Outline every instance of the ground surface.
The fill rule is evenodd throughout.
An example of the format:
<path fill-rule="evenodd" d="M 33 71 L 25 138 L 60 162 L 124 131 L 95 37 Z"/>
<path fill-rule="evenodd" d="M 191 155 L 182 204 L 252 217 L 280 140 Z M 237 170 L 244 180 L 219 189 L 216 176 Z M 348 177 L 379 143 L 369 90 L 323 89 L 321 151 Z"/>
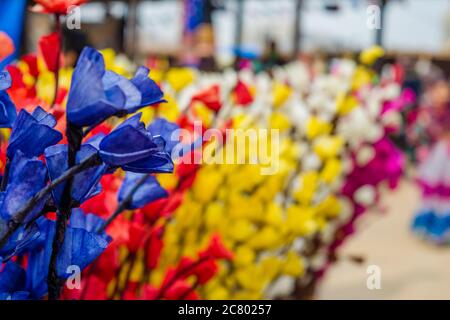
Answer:
<path fill-rule="evenodd" d="M 418 190 L 412 182 L 403 181 L 395 192 L 387 191 L 383 193 L 382 204 L 386 213 L 372 212 L 364 217 L 359 222 L 359 231 L 341 249 L 341 254 L 363 255 L 367 260 L 360 266 L 347 260 L 339 262 L 331 268 L 319 287 L 317 297 L 319 299 L 450 299 L 450 246 L 442 248 L 432 246 L 415 237 L 410 231 L 409 227 L 414 211 L 420 200 Z M 369 265 L 379 265 L 381 272 L 381 290 L 368 290 L 366 283 L 368 276 L 366 270 Z"/>

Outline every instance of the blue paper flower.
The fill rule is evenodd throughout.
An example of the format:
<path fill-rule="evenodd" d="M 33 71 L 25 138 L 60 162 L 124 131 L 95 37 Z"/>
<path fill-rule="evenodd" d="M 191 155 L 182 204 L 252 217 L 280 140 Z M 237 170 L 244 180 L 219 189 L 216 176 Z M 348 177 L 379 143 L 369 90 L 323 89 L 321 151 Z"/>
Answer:
<path fill-rule="evenodd" d="M 29 226 L 21 226 L 13 235 L 9 237 L 6 243 L 0 250 L 0 262 L 3 261 L 3 262 L 7 261 L 13 257 L 24 253 L 34 249 L 35 247 L 39 245 L 42 239 L 39 229 L 36 223 L 34 223 Z M 3 220 L 0 219 L 0 223 L 1 235 L 6 231 L 7 223 Z"/>
<path fill-rule="evenodd" d="M 30 298 L 30 293 L 26 289 L 26 275 L 25 270 L 14 262 L 7 262 L 4 267 L 0 273 L 0 300 L 26 300 Z"/>
<path fill-rule="evenodd" d="M 154 82 L 148 78 L 148 69 L 145 75 L 146 69 L 139 69 L 135 77 L 131 81 L 111 71 L 106 71 L 103 57 L 99 52 L 92 48 L 86 47 L 81 54 L 72 77 L 72 84 L 69 93 L 67 105 L 67 116 L 69 121 L 73 124 L 79 126 L 88 126 L 95 125 L 114 115 L 121 116 L 132 113 L 145 106 L 165 101 L 162 98 L 162 92 Z"/>
<path fill-rule="evenodd" d="M 81 272 L 106 249 L 111 239 L 105 232 L 98 234 L 95 232 L 103 223 L 102 219 L 91 214 L 84 214 L 81 209 L 74 209 L 72 212 L 71 220 L 65 234 L 64 242 L 58 255 L 56 265 L 56 271 L 59 278 L 66 279 L 71 275 L 69 266 L 78 266 Z M 30 252 L 28 259 L 27 276 L 27 287 L 37 299 L 42 297 L 48 292 L 47 281 L 47 275 L 51 256 L 53 239 L 55 234 L 55 222 L 44 218 L 39 218 L 37 221 L 42 234 L 46 235 L 45 240 L 40 247 Z"/>
<path fill-rule="evenodd" d="M 11 164 L 8 184 L 4 193 L 3 198 L 0 204 L 0 216 L 3 220 L 8 221 L 13 218 L 14 214 L 22 208 L 26 202 L 32 198 L 35 194 L 45 187 L 47 180 L 47 171 L 44 163 L 36 158 L 28 158 L 20 151 L 17 152 Z M 47 198 L 45 198 L 39 202 L 28 215 L 25 221 L 29 221 L 33 217 L 41 211 Z"/>
<path fill-rule="evenodd" d="M 0 91 L 2 91 L 6 90 L 10 88 L 12 84 L 12 79 L 8 71 L 3 71 L 1 72 L 0 73 Z"/>
<path fill-rule="evenodd" d="M 141 208 L 150 203 L 159 199 L 168 197 L 167 191 L 163 188 L 160 185 L 156 178 L 147 174 L 142 174 L 130 172 L 127 172 L 126 176 L 122 184 L 118 194 L 118 201 L 121 202 L 130 194 L 140 180 L 145 176 L 148 178 L 145 181 L 137 190 L 133 195 L 130 202 L 127 207 L 127 209 L 136 209 Z"/>
<path fill-rule="evenodd" d="M 164 151 L 164 147 L 160 143 L 156 143 L 151 134 L 145 129 L 145 125 L 140 120 L 141 113 L 136 115 L 128 119 L 120 125 L 102 140 L 99 146 L 99 152 L 100 156 L 105 163 L 112 167 L 120 167 L 124 170 L 139 173 L 144 173 L 173 172 L 173 163 L 168 153 Z"/>
<path fill-rule="evenodd" d="M 13 124 L 15 121 L 17 116 L 16 109 L 15 105 L 14 105 L 9 96 L 5 91 L 0 91 L 0 128 L 12 128 Z"/>
<path fill-rule="evenodd" d="M 164 151 L 171 155 L 173 149 L 179 142 L 179 136 L 176 134 L 180 128 L 177 124 L 170 122 L 165 119 L 161 118 L 156 118 L 148 127 L 148 131 L 156 141 L 160 137 L 165 142 Z"/>
<path fill-rule="evenodd" d="M 50 114 L 45 112 L 41 107 L 37 107 L 31 115 L 26 110 L 21 110 L 13 126 L 8 148 L 7 149 L 7 155 L 9 159 L 13 159 L 14 155 L 19 150 L 24 153 L 28 157 L 40 156 L 46 148 L 59 142 L 62 138 L 62 134 L 52 128 L 57 124 L 55 118 Z"/>
<path fill-rule="evenodd" d="M 5 90 L 10 89 L 12 82 L 9 72 L 0 72 L 0 128 L 11 128 L 17 116 L 16 108 L 10 98 L 8 94 Z"/>
<path fill-rule="evenodd" d="M 142 94 L 142 98 L 139 106 L 147 106 L 165 102 L 167 101 L 163 99 L 164 95 L 162 91 L 159 87 L 153 80 L 149 78 L 149 74 L 150 70 L 147 68 L 143 66 L 139 67 L 131 81 L 139 90 Z"/>
<path fill-rule="evenodd" d="M 84 170 L 73 177 L 72 198 L 80 204 L 92 197 L 98 194 L 101 190 L 100 179 L 107 169 L 106 165 L 100 165 Z M 46 163 L 50 179 L 53 181 L 62 175 L 68 168 L 68 145 L 55 145 L 46 149 L 45 152 Z M 99 151 L 92 144 L 83 144 L 76 157 L 76 163 L 80 163 Z M 62 183 L 53 190 L 53 197 L 56 203 L 60 203 L 63 191 L 66 183 Z"/>

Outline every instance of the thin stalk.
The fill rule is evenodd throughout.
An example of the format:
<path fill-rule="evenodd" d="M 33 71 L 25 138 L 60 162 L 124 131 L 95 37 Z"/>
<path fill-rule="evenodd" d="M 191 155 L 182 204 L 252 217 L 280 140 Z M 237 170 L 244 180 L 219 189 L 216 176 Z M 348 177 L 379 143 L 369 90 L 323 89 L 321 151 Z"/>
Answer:
<path fill-rule="evenodd" d="M 55 14 L 55 30 L 58 35 L 59 41 L 58 40 L 57 57 L 55 75 L 55 84 L 54 95 L 53 100 L 50 107 L 52 108 L 55 106 L 58 94 L 59 82 L 60 57 L 61 55 L 63 38 L 62 37 L 62 32 L 60 16 L 59 14 Z"/>
<path fill-rule="evenodd" d="M 60 284 L 61 282 L 57 275 L 56 267 L 58 254 L 60 252 L 64 242 L 65 234 L 67 225 L 70 218 L 72 207 L 72 198 L 73 176 L 67 180 L 67 182 L 64 187 L 61 203 L 58 208 L 56 223 L 56 232 L 53 241 L 47 281 L 49 294 L 48 293 L 49 300 L 57 300 L 60 294 Z M 68 168 L 70 169 L 76 165 L 76 154 L 80 149 L 83 136 L 82 128 L 74 126 L 69 122 L 67 122 L 66 135 L 68 142 Z"/>

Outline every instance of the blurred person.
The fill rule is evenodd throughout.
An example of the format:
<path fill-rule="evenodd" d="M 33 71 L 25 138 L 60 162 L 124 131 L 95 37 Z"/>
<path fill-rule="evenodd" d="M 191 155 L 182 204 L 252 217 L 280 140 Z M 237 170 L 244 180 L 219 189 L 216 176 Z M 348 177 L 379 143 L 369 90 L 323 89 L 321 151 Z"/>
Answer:
<path fill-rule="evenodd" d="M 265 47 L 261 60 L 262 69 L 265 70 L 269 70 L 276 66 L 278 66 L 282 65 L 286 63 L 286 61 L 282 56 L 278 48 L 276 41 L 270 38 L 267 38 L 265 43 Z"/>
<path fill-rule="evenodd" d="M 413 231 L 426 239 L 438 244 L 450 244 L 450 86 L 447 80 L 439 79 L 426 90 L 424 98 L 425 107 L 420 110 L 417 120 L 417 125 L 420 126 L 432 142 L 429 149 L 421 148 L 428 151 L 425 154 L 423 151 L 421 157 L 422 161 L 419 167 L 418 174 L 418 182 L 422 190 L 422 202 L 412 224 Z"/>
<path fill-rule="evenodd" d="M 64 39 L 63 44 L 63 55 L 64 67 L 67 68 L 71 67 L 75 67 L 77 61 L 84 47 L 90 46 L 87 36 L 84 32 L 77 30 L 73 30 L 63 29 L 63 36 Z"/>

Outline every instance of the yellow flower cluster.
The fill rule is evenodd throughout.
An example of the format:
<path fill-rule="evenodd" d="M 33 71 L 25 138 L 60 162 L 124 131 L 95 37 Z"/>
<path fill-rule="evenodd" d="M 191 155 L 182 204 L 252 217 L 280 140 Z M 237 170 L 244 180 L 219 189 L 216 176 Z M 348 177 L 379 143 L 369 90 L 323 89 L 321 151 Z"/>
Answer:
<path fill-rule="evenodd" d="M 329 94 L 334 101 L 334 109 L 331 116 L 321 109 L 310 114 L 303 123 L 297 123 L 289 111 L 293 100 L 299 99 L 293 88 L 283 82 L 272 81 L 270 91 L 258 90 L 258 85 L 252 88 L 256 96 L 270 93 L 262 106 L 259 116 L 241 109 L 232 113 L 233 128 L 276 129 L 280 132 L 280 140 L 269 139 L 267 148 L 279 162 L 275 174 L 261 175 L 264 164 L 253 162 L 247 149 L 243 160 L 237 164 L 221 164 L 209 162 L 199 169 L 193 186 L 186 194 L 183 203 L 176 211 L 173 219 L 166 229 L 164 240 L 165 245 L 158 268 L 152 273 L 151 282 L 156 285 L 160 283 L 166 269 L 177 264 L 182 256 L 194 256 L 207 242 L 211 234 L 219 232 L 225 244 L 234 252 L 234 260 L 221 263 L 219 275 L 199 290 L 201 297 L 207 299 L 258 299 L 272 297 L 282 294 L 273 289 L 280 280 L 290 279 L 291 285 L 308 271 L 312 258 L 304 255 L 304 245 L 316 238 L 329 236 L 348 215 L 345 199 L 338 194 L 346 173 L 344 160 L 349 154 L 347 141 L 336 129 L 339 120 L 354 112 L 361 104 L 352 93 L 372 83 L 375 75 L 368 66 L 380 55 L 379 50 L 371 49 L 361 55 L 363 64 L 355 67 L 348 81 L 346 90 L 338 90 Z M 195 77 L 192 71 L 175 69 L 167 74 L 166 81 L 177 95 L 190 85 L 195 85 Z M 236 141 L 227 141 L 223 147 L 216 140 L 203 150 L 215 149 L 215 154 L 226 153 L 230 145 L 236 147 Z M 211 113 L 195 106 L 197 115 L 207 126 L 211 124 Z M 251 142 L 258 147 L 263 141 L 258 137 Z M 226 154 L 219 159 L 226 159 Z M 209 153 L 203 157 L 208 159 Z"/>

